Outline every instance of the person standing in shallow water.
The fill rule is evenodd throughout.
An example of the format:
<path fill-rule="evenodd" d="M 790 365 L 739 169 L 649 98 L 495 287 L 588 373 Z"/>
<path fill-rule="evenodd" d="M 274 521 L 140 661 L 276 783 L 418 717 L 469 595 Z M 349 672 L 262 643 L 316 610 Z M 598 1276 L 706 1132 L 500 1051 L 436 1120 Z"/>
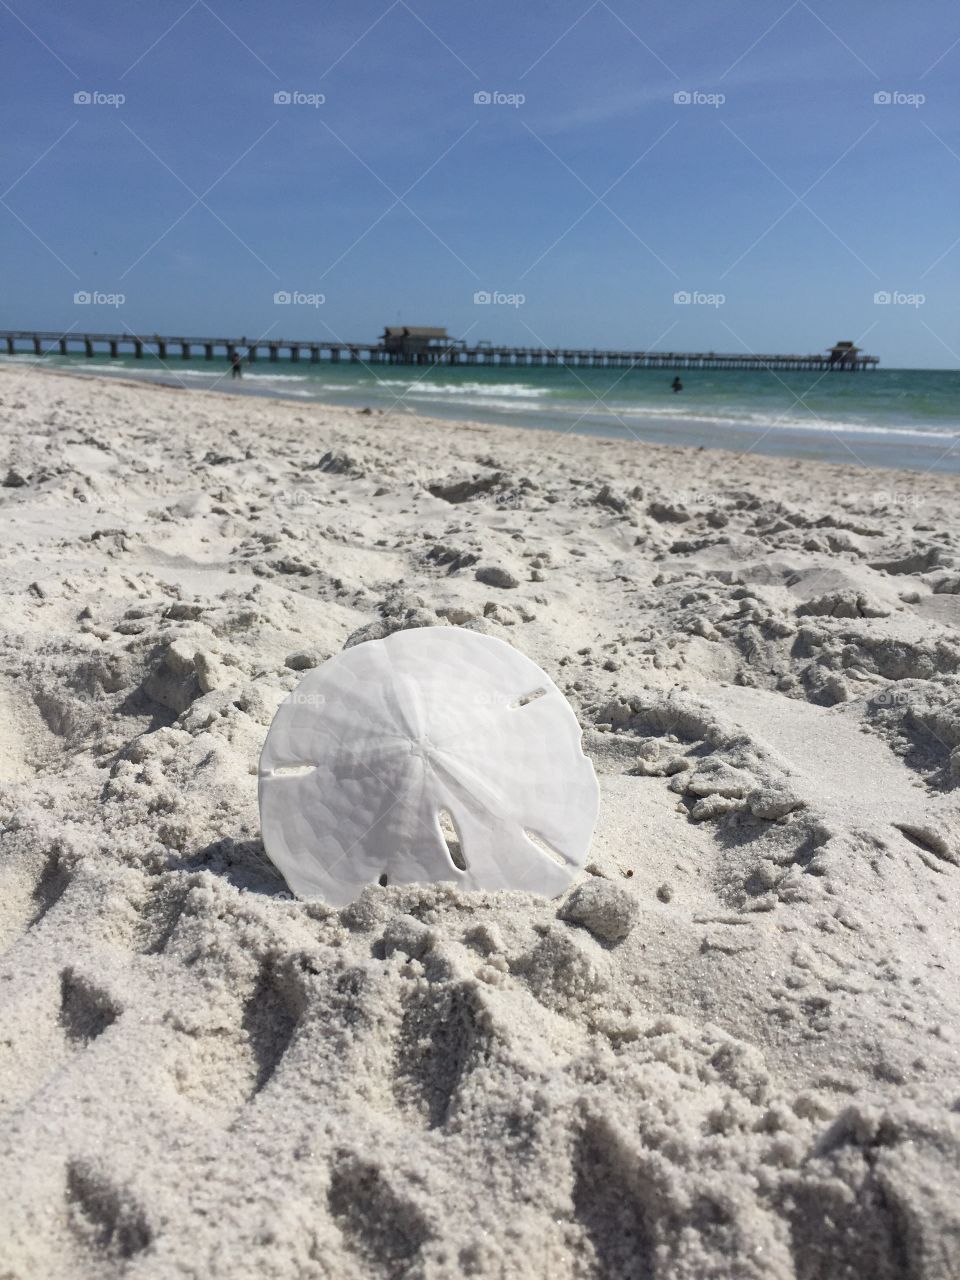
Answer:
<path fill-rule="evenodd" d="M 242 377 L 242 359 L 238 351 L 234 350 L 230 355 L 231 373 L 232 378 Z"/>
<path fill-rule="evenodd" d="M 670 387 L 675 394 L 683 390 L 683 385 L 678 375 L 675 377 Z"/>

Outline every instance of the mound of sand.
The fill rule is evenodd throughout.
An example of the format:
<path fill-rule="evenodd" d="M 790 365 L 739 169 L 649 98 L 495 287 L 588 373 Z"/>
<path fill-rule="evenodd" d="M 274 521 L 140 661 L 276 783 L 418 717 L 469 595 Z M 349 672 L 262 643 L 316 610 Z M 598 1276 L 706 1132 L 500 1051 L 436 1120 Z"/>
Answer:
<path fill-rule="evenodd" d="M 0 881 L 2 1274 L 14 1277 L 655 1277 L 659 1280 L 939 1280 L 960 1274 L 960 1091 L 957 1084 L 960 707 L 957 480 L 650 447 L 47 375 L 0 369 L 4 619 L 0 676 Z M 449 886 L 374 889 L 342 911 L 293 900 L 262 853 L 256 806 L 256 760 L 274 710 L 307 670 L 351 643 L 411 626 L 464 626 L 508 639 L 545 668 L 574 704 L 601 784 L 603 808 L 586 879 L 557 902 L 518 893 L 459 895 Z"/>

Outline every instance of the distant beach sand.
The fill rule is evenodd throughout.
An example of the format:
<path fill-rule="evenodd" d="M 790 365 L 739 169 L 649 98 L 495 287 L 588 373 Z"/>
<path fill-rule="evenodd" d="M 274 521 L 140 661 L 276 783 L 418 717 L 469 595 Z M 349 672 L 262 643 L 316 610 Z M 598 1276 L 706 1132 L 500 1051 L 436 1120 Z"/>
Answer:
<path fill-rule="evenodd" d="M 960 923 L 960 478 L 621 441 L 87 378 L 0 367 L 3 662 L 0 672 L 0 1090 L 2 1094 L 0 1274 L 11 1277 L 253 1278 L 652 1277 L 663 1280 L 942 1280 L 960 1275 Z M 544 667 L 572 701 L 601 785 L 601 816 L 587 873 L 606 909 L 572 919 L 564 904 L 521 894 L 460 895 L 451 886 L 374 888 L 342 912 L 292 899 L 261 850 L 255 763 L 274 710 L 307 670 L 352 642 L 408 626 L 466 626 L 510 641 Z M 608 922 L 634 906 L 640 917 L 622 940 Z"/>

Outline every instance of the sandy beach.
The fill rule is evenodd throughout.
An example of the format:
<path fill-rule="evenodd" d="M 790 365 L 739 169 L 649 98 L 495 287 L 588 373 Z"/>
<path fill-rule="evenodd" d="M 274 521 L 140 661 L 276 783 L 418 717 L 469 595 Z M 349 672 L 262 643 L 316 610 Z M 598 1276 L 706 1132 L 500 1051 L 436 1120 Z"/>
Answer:
<path fill-rule="evenodd" d="M 3 662 L 0 680 L 0 1095 L 2 1277 L 229 1278 L 653 1277 L 663 1280 L 940 1280 L 960 1275 L 960 935 L 956 907 L 960 859 L 960 477 L 653 445 L 94 379 L 0 367 Z M 307 671 L 351 644 L 417 626 L 462 626 L 507 640 L 543 667 L 570 699 L 601 786 L 601 813 L 585 878 L 594 910 L 520 893 L 459 895 L 451 886 L 373 888 L 343 911 L 294 899 L 262 851 L 257 810 L 257 760 L 274 711 Z"/>

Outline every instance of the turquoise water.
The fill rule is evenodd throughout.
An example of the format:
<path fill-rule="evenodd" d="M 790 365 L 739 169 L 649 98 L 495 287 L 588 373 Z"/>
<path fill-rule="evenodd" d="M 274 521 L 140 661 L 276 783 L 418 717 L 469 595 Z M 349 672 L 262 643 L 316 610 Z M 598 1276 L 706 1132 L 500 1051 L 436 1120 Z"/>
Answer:
<path fill-rule="evenodd" d="M 685 389 L 678 395 L 670 392 L 675 370 L 422 368 L 328 363 L 259 362 L 246 366 L 241 381 L 229 378 L 224 359 L 214 361 L 121 357 L 48 356 L 42 364 L 93 374 L 145 378 L 175 385 L 376 408 L 645 441 L 729 449 L 876 466 L 897 466 L 920 470 L 960 471 L 960 371 L 881 370 L 859 373 L 770 373 L 762 371 L 679 371 Z M 32 354 L 0 358 L 5 363 L 35 363 Z"/>

